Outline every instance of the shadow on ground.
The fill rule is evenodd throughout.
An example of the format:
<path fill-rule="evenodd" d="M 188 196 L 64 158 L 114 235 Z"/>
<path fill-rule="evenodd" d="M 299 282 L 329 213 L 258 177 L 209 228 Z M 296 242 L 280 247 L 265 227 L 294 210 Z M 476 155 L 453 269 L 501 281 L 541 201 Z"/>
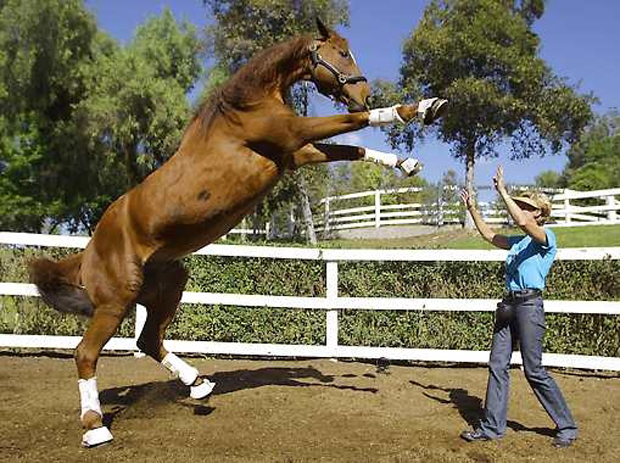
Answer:
<path fill-rule="evenodd" d="M 470 395 L 466 389 L 458 388 L 446 388 L 430 384 L 426 385 L 412 380 L 409 380 L 410 384 L 428 391 L 440 391 L 448 394 L 449 399 L 438 397 L 423 391 L 423 395 L 442 404 L 453 404 L 466 423 L 471 427 L 475 428 L 484 417 L 484 410 L 482 406 L 482 399 L 478 397 Z M 509 419 L 506 426 L 516 432 L 532 432 L 540 435 L 552 437 L 556 435 L 556 431 L 550 428 L 536 427 L 527 427 L 518 422 Z"/>
<path fill-rule="evenodd" d="M 135 413 L 153 414 L 155 409 L 172 404 L 193 408 L 194 415 L 206 416 L 212 413 L 216 408 L 204 405 L 204 399 L 200 405 L 193 400 L 188 398 L 188 388 L 174 378 L 173 380 L 161 382 L 150 382 L 145 384 L 105 389 L 100 392 L 100 403 L 110 407 L 111 411 L 104 414 L 104 424 L 111 428 L 114 421 L 120 414 L 128 413 L 132 408 Z M 315 368 L 311 367 L 303 368 L 280 368 L 264 368 L 253 370 L 245 369 L 233 371 L 219 372 L 208 377 L 209 380 L 214 381 L 216 385 L 212 395 L 221 395 L 266 386 L 311 387 L 323 387 L 375 394 L 379 389 L 366 387 L 363 388 L 349 385 L 334 384 L 334 376 L 325 375 Z M 148 410 L 140 410 L 140 403 L 148 403 Z M 340 375 L 341 378 L 349 375 Z"/>

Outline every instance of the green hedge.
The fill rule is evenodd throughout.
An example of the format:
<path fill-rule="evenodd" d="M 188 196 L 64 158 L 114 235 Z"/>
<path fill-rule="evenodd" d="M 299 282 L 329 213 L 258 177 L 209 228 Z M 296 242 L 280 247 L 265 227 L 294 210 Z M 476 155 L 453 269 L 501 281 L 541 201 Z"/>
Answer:
<path fill-rule="evenodd" d="M 339 295 L 355 297 L 486 298 L 500 299 L 503 291 L 503 262 L 348 262 L 339 264 Z M 339 342 L 344 345 L 461 349 L 490 349 L 493 314 L 472 312 L 366 311 L 344 310 L 339 317 Z M 170 339 L 307 344 L 325 344 L 325 312 L 321 310 L 299 310 L 188 305 L 179 310 L 166 335 Z M 325 296 L 325 262 L 192 256 L 184 261 L 192 276 L 186 289 L 192 291 L 295 296 Z M 547 314 L 546 352 L 610 356 L 620 356 L 620 316 Z M 559 261 L 554 264 L 547 281 L 546 299 L 589 300 L 620 300 L 620 261 L 600 261 Z M 46 307 L 36 298 L 0 297 L 0 333 L 81 335 L 87 322 L 76 317 L 61 315 Z M 36 255 L 45 255 L 58 258 L 74 251 L 9 248 L 0 246 L 0 272 L 2 281 L 25 282 L 27 277 L 24 261 Z M 122 324 L 120 335 L 131 336 L 133 332 L 133 315 Z"/>

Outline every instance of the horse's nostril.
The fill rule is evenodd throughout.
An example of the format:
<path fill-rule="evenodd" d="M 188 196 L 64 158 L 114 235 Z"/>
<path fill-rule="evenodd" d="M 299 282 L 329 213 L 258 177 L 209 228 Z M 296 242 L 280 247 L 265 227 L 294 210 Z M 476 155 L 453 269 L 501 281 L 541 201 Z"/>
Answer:
<path fill-rule="evenodd" d="M 357 112 L 361 112 L 366 110 L 365 106 L 361 104 L 354 100 L 350 100 L 348 106 L 348 111 L 352 113 Z"/>

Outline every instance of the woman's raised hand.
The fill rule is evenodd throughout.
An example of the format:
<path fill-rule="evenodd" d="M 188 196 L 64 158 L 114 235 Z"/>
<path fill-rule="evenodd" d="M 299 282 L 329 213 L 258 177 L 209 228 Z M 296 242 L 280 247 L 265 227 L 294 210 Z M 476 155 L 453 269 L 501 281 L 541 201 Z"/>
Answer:
<path fill-rule="evenodd" d="M 467 189 L 462 189 L 460 192 L 460 196 L 463 203 L 467 208 L 473 207 L 473 202 L 471 197 Z"/>
<path fill-rule="evenodd" d="M 506 187 L 505 187 L 503 171 L 503 167 L 501 165 L 497 168 L 495 176 L 493 177 L 493 181 L 495 189 L 501 194 L 506 192 Z"/>

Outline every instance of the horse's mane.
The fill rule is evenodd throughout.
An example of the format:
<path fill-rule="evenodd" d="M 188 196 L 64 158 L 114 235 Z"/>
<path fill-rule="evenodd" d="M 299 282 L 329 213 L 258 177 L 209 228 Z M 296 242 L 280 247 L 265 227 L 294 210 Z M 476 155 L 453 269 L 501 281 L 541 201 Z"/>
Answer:
<path fill-rule="evenodd" d="M 307 35 L 296 37 L 263 50 L 258 53 L 245 64 L 219 88 L 213 91 L 209 97 L 201 104 L 194 116 L 194 120 L 198 119 L 204 128 L 208 128 L 215 116 L 224 113 L 227 108 L 241 109 L 261 98 L 278 83 L 278 77 L 291 71 L 291 64 L 300 60 L 308 53 L 308 45 L 312 38 Z"/>

